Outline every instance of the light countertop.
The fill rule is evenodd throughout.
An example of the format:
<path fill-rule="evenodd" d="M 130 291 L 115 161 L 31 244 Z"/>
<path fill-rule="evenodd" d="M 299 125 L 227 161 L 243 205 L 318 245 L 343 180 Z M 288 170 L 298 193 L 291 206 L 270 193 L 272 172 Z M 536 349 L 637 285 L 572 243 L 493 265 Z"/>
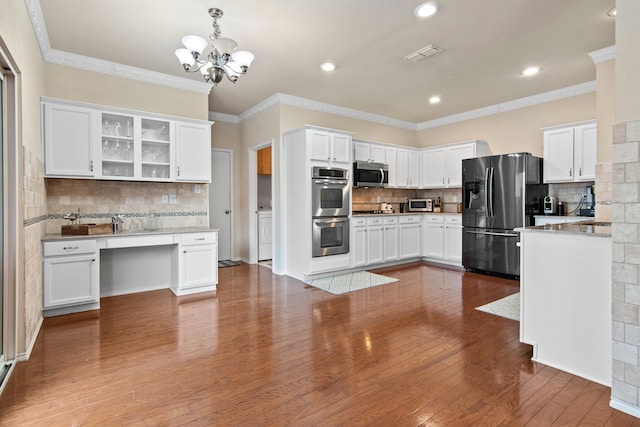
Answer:
<path fill-rule="evenodd" d="M 611 237 L 611 223 L 604 221 L 597 221 L 591 220 L 577 222 L 565 223 L 548 224 L 537 226 L 526 227 L 519 230 L 526 232 L 562 233 L 567 234 L 578 234 L 601 237 Z"/>
<path fill-rule="evenodd" d="M 461 213 L 451 212 L 408 212 L 400 213 L 395 212 L 391 213 L 353 213 L 352 215 L 353 217 L 362 216 L 397 216 L 418 215 L 461 215 Z"/>
<path fill-rule="evenodd" d="M 72 235 L 50 234 L 44 236 L 40 241 L 78 240 L 83 239 L 115 238 L 120 237 L 148 236 L 152 235 L 173 234 L 195 233 L 204 232 L 216 232 L 220 229 L 205 227 L 191 227 L 187 228 L 171 228 L 155 230 L 146 230 L 126 231 L 115 233 L 109 233 L 89 235 Z"/>

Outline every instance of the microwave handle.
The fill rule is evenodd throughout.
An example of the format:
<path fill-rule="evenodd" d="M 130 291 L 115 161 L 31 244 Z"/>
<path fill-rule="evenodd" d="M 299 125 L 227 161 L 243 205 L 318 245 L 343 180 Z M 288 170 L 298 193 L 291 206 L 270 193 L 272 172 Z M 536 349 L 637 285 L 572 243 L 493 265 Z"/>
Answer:
<path fill-rule="evenodd" d="M 381 168 L 380 167 L 381 177 L 380 185 L 383 185 L 384 183 L 384 170 L 385 169 Z"/>

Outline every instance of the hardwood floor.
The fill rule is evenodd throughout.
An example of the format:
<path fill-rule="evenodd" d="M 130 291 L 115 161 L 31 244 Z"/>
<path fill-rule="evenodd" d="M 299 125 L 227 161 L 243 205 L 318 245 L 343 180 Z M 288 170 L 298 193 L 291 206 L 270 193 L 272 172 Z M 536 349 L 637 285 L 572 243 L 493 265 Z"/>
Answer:
<path fill-rule="evenodd" d="M 623 426 L 640 425 L 640 420 L 609 408 L 609 388 L 530 361 L 531 348 L 518 342 L 518 322 L 478 311 L 474 308 L 518 291 L 518 282 L 417 264 L 377 271 L 401 279 L 394 283 L 338 296 L 307 286 L 292 278 L 273 275 L 268 267 L 242 265 L 220 269 L 219 291 L 180 298 L 165 290 L 102 299 L 102 310 L 46 319 L 29 361 L 18 364 L 0 400 L 0 426 L 164 425 L 169 426 L 287 426 L 433 426 L 558 425 Z"/>

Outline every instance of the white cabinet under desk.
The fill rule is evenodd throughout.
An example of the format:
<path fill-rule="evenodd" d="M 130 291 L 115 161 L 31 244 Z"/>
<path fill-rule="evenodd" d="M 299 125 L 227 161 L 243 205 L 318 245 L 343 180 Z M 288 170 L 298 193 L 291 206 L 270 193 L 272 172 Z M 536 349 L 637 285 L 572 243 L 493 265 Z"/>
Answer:
<path fill-rule="evenodd" d="M 174 229 L 170 231 L 136 232 L 113 235 L 73 236 L 46 236 L 43 240 L 43 264 L 44 308 L 43 313 L 45 317 L 100 308 L 98 298 L 168 288 L 178 296 L 215 290 L 218 281 L 217 268 L 217 230 L 199 229 Z"/>

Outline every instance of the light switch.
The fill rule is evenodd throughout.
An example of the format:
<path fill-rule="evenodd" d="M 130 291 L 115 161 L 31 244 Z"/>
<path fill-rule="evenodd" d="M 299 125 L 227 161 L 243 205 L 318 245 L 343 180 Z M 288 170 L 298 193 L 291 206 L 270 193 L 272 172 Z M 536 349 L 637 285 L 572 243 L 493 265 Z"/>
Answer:
<path fill-rule="evenodd" d="M 198 194 L 201 193 L 201 185 L 199 184 L 194 184 L 194 193 Z"/>
<path fill-rule="evenodd" d="M 177 200 L 177 195 L 173 194 L 171 195 L 169 195 L 169 203 L 172 204 L 176 204 Z"/>
<path fill-rule="evenodd" d="M 169 198 L 168 195 L 162 195 L 162 202 L 163 204 L 167 204 L 169 202 Z"/>

